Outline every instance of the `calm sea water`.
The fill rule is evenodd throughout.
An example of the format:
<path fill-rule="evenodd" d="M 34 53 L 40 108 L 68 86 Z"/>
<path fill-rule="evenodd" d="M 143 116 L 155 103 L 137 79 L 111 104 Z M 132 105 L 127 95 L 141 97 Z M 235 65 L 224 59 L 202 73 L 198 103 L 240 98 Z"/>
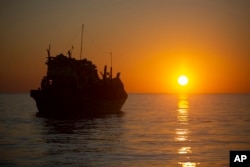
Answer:
<path fill-rule="evenodd" d="M 69 120 L 60 120 L 41 118 L 35 116 L 37 111 L 34 100 L 30 98 L 28 94 L 0 94 L 0 166 L 71 166 L 102 167 L 107 166 L 112 167 L 123 166 L 121 167 L 148 166 L 192 167 L 199 166 L 205 167 L 212 166 L 229 166 L 229 150 L 250 150 L 250 95 L 136 95 L 130 94 L 126 103 L 123 108 L 124 114 L 118 115 L 112 115 L 100 118 Z"/>

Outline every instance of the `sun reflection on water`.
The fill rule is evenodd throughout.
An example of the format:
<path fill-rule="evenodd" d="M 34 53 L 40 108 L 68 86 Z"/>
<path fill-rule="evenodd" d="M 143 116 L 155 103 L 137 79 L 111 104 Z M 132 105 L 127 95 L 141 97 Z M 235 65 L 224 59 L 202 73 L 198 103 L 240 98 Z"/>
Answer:
<path fill-rule="evenodd" d="M 189 112 L 189 104 L 187 98 L 187 96 L 181 95 L 180 94 L 178 102 L 177 117 L 177 121 L 179 125 L 179 128 L 176 128 L 175 131 L 176 137 L 175 135 L 175 140 L 178 142 L 183 143 L 183 146 L 178 149 L 177 151 L 179 155 L 186 156 L 183 160 L 178 162 L 179 165 L 183 167 L 195 167 L 199 165 L 201 163 L 196 162 L 192 162 L 190 161 L 190 157 L 192 153 L 192 149 L 189 143 L 192 140 L 188 137 L 190 136 L 189 123 L 189 118 L 188 120 L 189 115 L 188 110 Z"/>
<path fill-rule="evenodd" d="M 199 163 L 191 162 L 180 162 L 177 164 L 179 164 L 183 167 L 195 167 L 199 165 Z"/>
<path fill-rule="evenodd" d="M 178 151 L 179 154 L 183 154 L 192 153 L 191 148 L 192 147 L 181 147 Z"/>

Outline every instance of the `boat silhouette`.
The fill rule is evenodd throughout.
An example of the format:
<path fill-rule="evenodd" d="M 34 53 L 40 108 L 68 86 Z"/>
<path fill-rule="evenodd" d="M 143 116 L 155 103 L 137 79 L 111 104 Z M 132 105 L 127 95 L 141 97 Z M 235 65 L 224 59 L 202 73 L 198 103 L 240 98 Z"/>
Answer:
<path fill-rule="evenodd" d="M 97 66 L 87 59 L 76 59 L 71 57 L 71 52 L 69 51 L 67 56 L 60 54 L 56 56 L 50 56 L 50 46 L 47 50 L 48 55 L 46 65 L 47 63 L 47 74 L 42 79 L 40 88 L 30 91 L 30 96 L 35 100 L 38 111 L 38 115 L 53 117 L 84 116 L 93 116 L 103 114 L 119 113 L 128 96 L 124 88 L 124 86 L 120 78 L 120 73 L 117 73 L 115 77 L 112 76 L 112 66 L 109 72 L 107 70 L 106 64 L 103 72 L 99 78 L 98 74 Z"/>

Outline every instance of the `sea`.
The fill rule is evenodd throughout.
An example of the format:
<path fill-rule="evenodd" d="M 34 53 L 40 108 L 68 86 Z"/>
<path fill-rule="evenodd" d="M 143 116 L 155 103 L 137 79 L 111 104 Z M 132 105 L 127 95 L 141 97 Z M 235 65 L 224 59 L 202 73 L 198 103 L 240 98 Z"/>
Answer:
<path fill-rule="evenodd" d="M 233 150 L 250 150 L 250 94 L 217 94 L 187 95 L 181 94 L 177 95 L 159 94 L 129 94 L 128 98 L 120 114 L 109 115 L 98 117 L 70 119 L 60 119 L 44 118 L 36 116 L 37 110 L 35 102 L 28 94 L 0 94 L 0 166 L 28 166 L 47 167 L 51 166 L 64 167 L 73 167 L 77 166 L 90 167 L 147 167 L 151 166 L 162 167 L 229 167 L 229 152 Z"/>

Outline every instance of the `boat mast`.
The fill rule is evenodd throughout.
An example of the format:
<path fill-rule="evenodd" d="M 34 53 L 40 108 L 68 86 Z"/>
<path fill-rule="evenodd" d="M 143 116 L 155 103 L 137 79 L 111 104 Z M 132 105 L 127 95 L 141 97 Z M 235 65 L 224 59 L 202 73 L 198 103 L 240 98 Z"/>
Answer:
<path fill-rule="evenodd" d="M 51 45 L 49 45 L 49 49 L 47 49 L 48 58 L 52 57 L 50 55 L 50 53 Z"/>
<path fill-rule="evenodd" d="M 83 36 L 83 32 L 84 24 L 82 24 L 82 28 L 81 39 L 81 44 L 80 57 L 80 61 L 82 57 L 82 50 Z"/>
<path fill-rule="evenodd" d="M 110 52 L 111 60 L 110 75 L 111 80 L 112 78 L 112 52 Z"/>

